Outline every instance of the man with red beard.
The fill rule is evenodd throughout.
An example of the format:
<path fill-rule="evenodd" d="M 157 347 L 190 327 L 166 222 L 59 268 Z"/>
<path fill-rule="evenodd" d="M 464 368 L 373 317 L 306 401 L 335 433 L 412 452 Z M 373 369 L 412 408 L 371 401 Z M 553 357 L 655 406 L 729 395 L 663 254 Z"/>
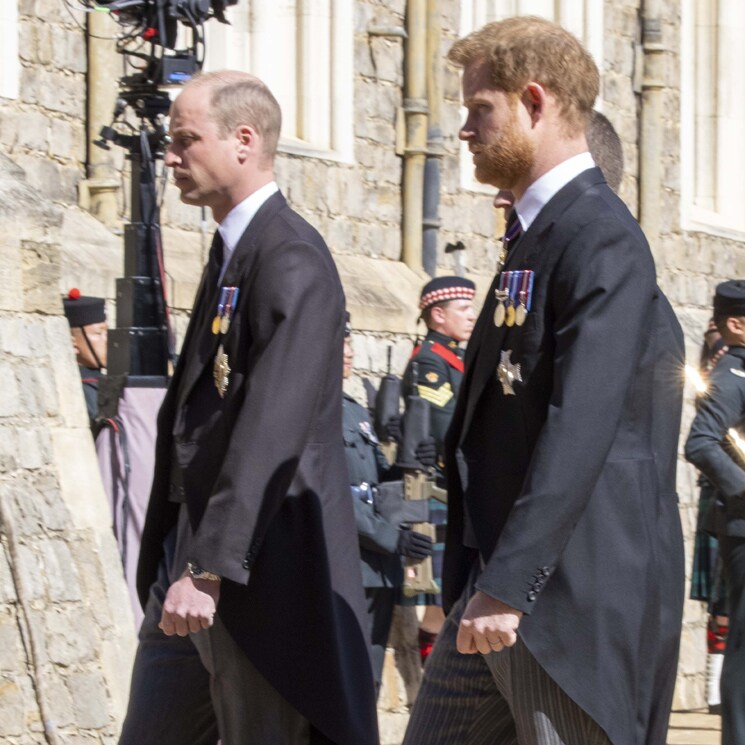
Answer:
<path fill-rule="evenodd" d="M 676 356 L 681 331 L 657 285 L 651 252 L 636 221 L 608 186 L 589 153 L 585 132 L 599 85 L 598 68 L 576 39 L 558 26 L 538 18 L 520 17 L 490 24 L 455 43 L 448 57 L 463 69 L 463 94 L 468 116 L 459 136 L 470 145 L 478 180 L 515 194 L 514 210 L 508 224 L 508 252 L 488 294 L 466 352 L 464 378 L 446 445 L 449 513 L 442 595 L 449 616 L 425 668 L 423 685 L 412 714 L 404 745 L 448 745 L 493 742 L 527 745 L 663 745 L 675 674 L 682 607 L 682 543 L 674 480 L 681 398 L 677 384 L 659 385 Z M 494 680 L 491 692 L 473 683 L 473 660 L 479 658 Z"/>

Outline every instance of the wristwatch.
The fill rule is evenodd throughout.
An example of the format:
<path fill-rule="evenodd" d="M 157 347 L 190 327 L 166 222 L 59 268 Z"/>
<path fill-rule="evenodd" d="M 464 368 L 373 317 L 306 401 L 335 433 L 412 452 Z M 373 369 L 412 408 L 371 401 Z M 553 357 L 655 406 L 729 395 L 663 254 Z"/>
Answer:
<path fill-rule="evenodd" d="M 190 561 L 187 564 L 188 571 L 191 578 L 213 581 L 220 581 L 221 577 L 218 575 L 205 570 L 195 563 Z"/>

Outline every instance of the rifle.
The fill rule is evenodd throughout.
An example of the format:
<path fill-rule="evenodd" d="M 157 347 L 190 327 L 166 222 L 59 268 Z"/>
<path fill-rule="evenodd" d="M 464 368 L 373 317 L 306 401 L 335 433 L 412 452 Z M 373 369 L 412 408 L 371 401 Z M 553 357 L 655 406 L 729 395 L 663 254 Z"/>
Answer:
<path fill-rule="evenodd" d="M 404 499 L 414 501 L 427 500 L 432 497 L 446 503 L 446 491 L 435 485 L 433 472 L 422 465 L 416 457 L 416 450 L 420 443 L 430 436 L 430 413 L 429 404 L 419 396 L 416 384 L 418 377 L 417 363 L 413 361 L 411 367 L 414 384 L 412 394 L 408 397 L 403 429 L 404 435 L 399 451 L 397 463 L 404 473 Z M 428 558 L 415 564 L 407 560 L 404 572 L 404 581 L 403 592 L 405 596 L 412 597 L 419 593 L 438 594 L 440 589 L 434 580 L 432 558 Z M 429 536 L 434 543 L 436 539 L 435 526 L 428 522 L 412 524 L 412 529 Z"/>
<path fill-rule="evenodd" d="M 390 463 L 393 459 L 395 454 L 396 442 L 387 436 L 387 428 L 391 421 L 399 416 L 399 403 L 401 395 L 401 379 L 391 373 L 391 365 L 392 347 L 390 345 L 387 351 L 387 373 L 382 380 L 375 400 L 374 415 L 374 428 L 381 442 L 381 448 Z"/>

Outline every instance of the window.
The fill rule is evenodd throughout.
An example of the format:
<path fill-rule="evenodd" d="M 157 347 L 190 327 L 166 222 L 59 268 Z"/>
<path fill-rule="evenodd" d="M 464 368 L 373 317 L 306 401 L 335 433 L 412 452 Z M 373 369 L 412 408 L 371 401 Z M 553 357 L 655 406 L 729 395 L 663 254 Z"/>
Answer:
<path fill-rule="evenodd" d="M 4 0 L 0 5 L 0 97 L 14 99 L 19 95 L 20 67 L 18 40 L 19 29 L 18 24 L 18 9 L 16 0 Z"/>
<path fill-rule="evenodd" d="M 230 27 L 213 21 L 206 25 L 207 53 L 204 70 L 231 68 L 254 73 L 267 83 L 279 101 L 284 116 L 280 150 L 341 160 L 351 160 L 353 153 L 353 3 L 349 0 L 239 0 L 238 4 L 227 9 Z"/>
<path fill-rule="evenodd" d="M 742 74 L 745 64 L 745 4 L 740 0 L 686 0 L 683 5 L 682 25 L 681 156 L 682 181 L 681 186 L 682 222 L 684 228 L 704 230 L 739 239 L 745 234 L 745 113 L 745 79 Z"/>
<path fill-rule="evenodd" d="M 598 0 L 463 0 L 461 7 L 461 23 L 460 34 L 464 36 L 487 23 L 518 15 L 537 15 L 558 23 L 578 37 L 592 55 L 601 72 L 603 68 L 603 3 Z M 493 187 L 481 185 L 474 180 L 472 159 L 465 143 L 461 148 L 461 184 L 464 189 L 493 193 Z M 462 117 L 465 121 L 465 109 Z"/>

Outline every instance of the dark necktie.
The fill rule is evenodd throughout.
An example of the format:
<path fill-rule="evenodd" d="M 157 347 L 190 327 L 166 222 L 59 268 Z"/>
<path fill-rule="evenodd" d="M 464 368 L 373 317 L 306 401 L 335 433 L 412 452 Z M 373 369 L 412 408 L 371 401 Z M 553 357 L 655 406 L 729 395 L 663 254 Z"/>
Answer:
<path fill-rule="evenodd" d="M 223 247 L 223 241 L 219 230 L 215 230 L 208 260 L 209 284 L 208 288 L 210 292 L 216 287 L 222 270 L 224 250 Z"/>
<path fill-rule="evenodd" d="M 505 233 L 502 239 L 504 246 L 508 252 L 514 243 L 520 236 L 522 232 L 522 225 L 515 210 L 513 209 L 508 217 L 506 227 Z"/>
<path fill-rule="evenodd" d="M 505 229 L 505 233 L 500 240 L 502 241 L 502 248 L 499 253 L 496 270 L 498 275 L 502 270 L 507 259 L 509 252 L 522 234 L 522 227 L 516 212 L 513 208 L 507 218 Z"/>

